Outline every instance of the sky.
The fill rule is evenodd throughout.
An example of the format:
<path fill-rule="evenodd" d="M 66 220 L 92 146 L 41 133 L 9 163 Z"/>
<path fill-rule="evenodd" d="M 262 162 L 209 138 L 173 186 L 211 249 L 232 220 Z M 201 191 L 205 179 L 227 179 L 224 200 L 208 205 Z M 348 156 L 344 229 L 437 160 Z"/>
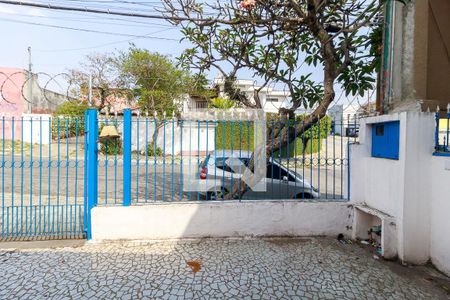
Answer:
<path fill-rule="evenodd" d="M 59 11 L 21 6 L 0 4 L 0 31 L 1 35 L 0 52 L 0 67 L 28 68 L 28 55 L 27 48 L 31 46 L 31 57 L 33 72 L 55 75 L 77 67 L 86 55 L 97 52 L 102 53 L 128 49 L 130 43 L 134 43 L 138 47 L 147 49 L 152 52 L 158 52 L 176 59 L 189 44 L 179 40 L 183 37 L 178 28 L 163 20 L 137 18 L 92 14 L 84 12 L 75 12 Z M 37 2 L 58 5 L 95 8 L 105 10 L 109 9 L 115 11 L 137 12 L 145 14 L 160 14 L 157 10 L 162 8 L 161 1 L 135 0 L 98 0 L 94 1 L 66 0 L 45 1 L 35 0 Z M 241 79 L 252 79 L 252 72 L 245 71 L 240 74 Z M 211 81 L 218 73 L 214 69 L 208 76 Z M 339 99 L 339 102 L 348 103 L 356 99 Z M 338 88 L 338 97 L 341 92 Z"/>
<path fill-rule="evenodd" d="M 126 49 L 130 42 L 147 49 L 169 55 L 174 58 L 179 55 L 186 46 L 179 42 L 181 35 L 178 29 L 163 21 L 92 14 L 81 12 L 64 12 L 42 9 L 0 4 L 0 29 L 2 40 L 0 50 L 0 66 L 28 68 L 28 58 L 27 47 L 31 47 L 33 68 L 35 72 L 43 72 L 55 74 L 77 66 L 85 55 L 95 52 L 111 52 L 117 49 Z M 154 13 L 154 9 L 145 7 L 140 12 L 145 13 Z M 70 6 L 72 1 L 51 1 Z M 89 6 L 92 7 L 114 7 L 114 5 Z M 64 28 L 47 27 L 41 25 L 68 27 Z M 79 30 L 90 30 L 103 32 L 84 32 Z M 150 35 L 144 39 L 135 36 Z M 80 29 L 74 30 L 68 28 Z"/>

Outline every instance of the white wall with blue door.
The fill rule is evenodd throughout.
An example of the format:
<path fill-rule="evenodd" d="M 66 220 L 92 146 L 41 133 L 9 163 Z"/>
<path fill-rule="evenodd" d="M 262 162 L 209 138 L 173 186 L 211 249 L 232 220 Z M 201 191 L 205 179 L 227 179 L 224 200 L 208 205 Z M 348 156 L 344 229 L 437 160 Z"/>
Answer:
<path fill-rule="evenodd" d="M 439 157 L 433 156 L 434 148 L 435 119 L 433 113 L 404 112 L 402 113 L 368 118 L 361 121 L 360 143 L 351 146 L 351 161 L 352 169 L 351 178 L 352 202 L 356 207 L 361 206 L 367 207 L 393 218 L 396 230 L 396 236 L 391 241 L 400 259 L 406 262 L 422 264 L 430 260 L 441 270 L 450 275 L 450 244 L 444 236 L 450 236 L 450 195 L 449 191 L 450 173 L 445 166 L 449 164 L 450 157 Z M 380 123 L 400 121 L 399 138 L 399 152 L 398 159 L 393 159 L 374 157 L 372 151 L 373 143 L 373 127 Z"/>

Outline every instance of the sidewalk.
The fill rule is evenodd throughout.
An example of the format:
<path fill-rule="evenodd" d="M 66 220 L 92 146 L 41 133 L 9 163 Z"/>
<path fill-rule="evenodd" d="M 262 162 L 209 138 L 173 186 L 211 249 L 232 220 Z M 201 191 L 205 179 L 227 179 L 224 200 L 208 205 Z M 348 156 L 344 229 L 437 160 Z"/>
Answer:
<path fill-rule="evenodd" d="M 213 239 L 154 242 L 132 242 L 87 244 L 62 248 L 43 248 L 29 249 L 15 245 L 19 250 L 0 250 L 0 299 L 7 299 L 181 299 L 412 299 L 446 299 L 448 295 L 445 286 L 448 279 L 443 278 L 444 286 L 436 284 L 439 274 L 430 268 L 431 273 L 435 272 L 437 277 L 426 276 L 412 268 L 400 266 L 396 263 L 376 260 L 358 245 L 344 245 L 333 239 L 322 238 L 280 239 Z M 200 270 L 192 271 L 200 266 Z"/>

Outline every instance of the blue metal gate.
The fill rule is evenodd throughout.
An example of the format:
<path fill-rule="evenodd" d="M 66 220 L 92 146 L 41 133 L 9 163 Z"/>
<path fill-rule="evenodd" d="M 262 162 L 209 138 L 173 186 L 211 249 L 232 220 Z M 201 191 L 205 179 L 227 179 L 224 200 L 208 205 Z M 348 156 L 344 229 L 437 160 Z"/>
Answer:
<path fill-rule="evenodd" d="M 84 238 L 83 218 L 84 212 L 83 189 L 84 164 L 83 151 L 84 119 L 75 118 L 56 118 L 46 115 L 24 115 L 23 117 L 5 116 L 0 117 L 0 128 L 1 178 L 0 182 L 1 202 L 1 240 L 10 240 L 78 238 Z"/>
<path fill-rule="evenodd" d="M 228 121 L 167 118 L 143 117 L 126 109 L 122 115 L 99 115 L 96 109 L 89 109 L 82 118 L 61 118 L 42 115 L 17 118 L 4 116 L 0 120 L 0 142 L 1 240 L 90 238 L 90 212 L 94 206 L 149 204 L 157 202 L 203 201 L 224 200 L 227 186 L 219 184 L 213 193 L 185 191 L 185 170 L 193 167 L 199 170 L 199 179 L 240 182 L 241 176 L 228 168 L 225 156 L 239 157 L 244 164 L 249 161 L 248 154 L 253 151 L 252 131 L 255 125 L 250 121 Z M 349 179 L 350 171 L 348 152 L 350 143 L 358 140 L 356 120 L 352 124 L 326 118 L 280 150 L 269 151 L 266 184 L 270 192 L 239 195 L 234 200 L 240 201 L 269 199 L 273 200 L 296 199 L 300 201 L 348 201 L 350 193 Z M 301 117 L 290 124 L 281 124 L 279 120 L 271 119 L 264 121 L 271 134 L 267 136 L 269 144 L 274 146 L 279 127 L 290 135 L 302 121 Z M 99 140 L 99 132 L 106 126 L 113 126 L 120 132 L 116 140 Z"/>

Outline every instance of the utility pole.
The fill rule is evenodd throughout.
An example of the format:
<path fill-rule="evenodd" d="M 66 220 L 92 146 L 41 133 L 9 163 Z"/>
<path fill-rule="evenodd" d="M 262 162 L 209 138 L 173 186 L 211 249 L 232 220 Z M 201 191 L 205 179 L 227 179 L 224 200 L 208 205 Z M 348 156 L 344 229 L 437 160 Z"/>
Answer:
<path fill-rule="evenodd" d="M 33 102 L 32 95 L 33 84 L 32 65 L 31 48 L 29 45 L 28 50 L 28 61 L 29 59 L 28 70 L 28 107 L 29 113 L 32 113 L 32 100 Z"/>

